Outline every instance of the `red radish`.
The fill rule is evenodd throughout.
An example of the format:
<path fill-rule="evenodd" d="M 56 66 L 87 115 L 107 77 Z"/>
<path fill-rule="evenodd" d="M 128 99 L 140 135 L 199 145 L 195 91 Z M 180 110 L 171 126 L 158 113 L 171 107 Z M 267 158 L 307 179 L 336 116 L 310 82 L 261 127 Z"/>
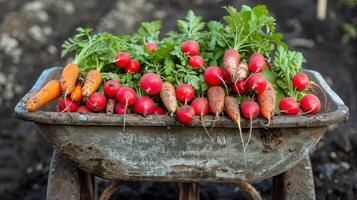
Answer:
<path fill-rule="evenodd" d="M 221 84 L 223 80 L 224 74 L 221 68 L 217 66 L 211 66 L 207 68 L 204 73 L 204 78 L 207 85 L 212 86 L 217 86 Z"/>
<path fill-rule="evenodd" d="M 118 103 L 117 102 L 114 108 L 114 112 L 117 114 L 125 114 L 125 105 Z"/>
<path fill-rule="evenodd" d="M 246 100 L 241 104 L 241 108 L 243 116 L 248 119 L 253 119 L 257 118 L 260 112 L 260 110 L 259 106 L 255 101 L 251 100 Z"/>
<path fill-rule="evenodd" d="M 94 112 L 99 112 L 105 109 L 106 107 L 107 101 L 106 97 L 102 94 L 98 92 L 96 92 L 91 95 L 90 95 L 86 101 L 86 106 L 91 110 Z"/>
<path fill-rule="evenodd" d="M 185 105 L 193 99 L 195 94 L 194 88 L 189 84 L 182 84 L 177 87 L 176 88 L 175 92 L 176 94 L 176 98 L 181 102 L 185 103 Z"/>
<path fill-rule="evenodd" d="M 114 99 L 116 98 L 116 95 L 119 90 L 121 86 L 119 82 L 115 80 L 111 80 L 107 81 L 104 85 L 104 92 L 106 96 L 106 97 Z"/>
<path fill-rule="evenodd" d="M 238 64 L 239 68 L 238 66 L 237 76 L 237 80 L 235 81 L 242 79 L 246 79 L 248 74 L 248 65 L 246 63 L 242 62 Z"/>
<path fill-rule="evenodd" d="M 155 115 L 165 115 L 166 114 L 164 110 L 160 107 L 156 107 L 154 112 L 152 113 Z"/>
<path fill-rule="evenodd" d="M 128 73 L 134 73 L 132 74 L 140 72 L 141 68 L 141 66 L 138 60 L 134 59 L 131 59 L 130 62 L 130 64 L 124 68 L 124 72 L 125 71 Z"/>
<path fill-rule="evenodd" d="M 65 98 L 63 99 L 59 102 L 58 109 L 60 112 L 76 112 L 78 107 L 77 103 L 73 102 L 70 98 Z"/>
<path fill-rule="evenodd" d="M 308 94 L 304 96 L 303 96 L 300 102 L 301 109 L 307 114 L 307 113 L 311 114 L 315 114 L 319 112 L 321 108 L 321 104 L 319 98 L 312 94 Z"/>
<path fill-rule="evenodd" d="M 125 131 L 125 125 L 126 119 L 127 107 L 133 105 L 134 105 L 137 100 L 137 94 L 134 89 L 133 89 L 129 87 L 121 87 L 118 92 L 116 97 L 118 102 L 124 105 L 124 114 L 123 127 L 123 131 Z"/>
<path fill-rule="evenodd" d="M 141 79 L 139 84 L 141 89 L 147 93 L 149 95 L 154 95 L 159 93 L 161 89 L 163 82 L 160 77 L 160 76 L 154 73 L 146 73 Z"/>
<path fill-rule="evenodd" d="M 249 59 L 248 68 L 250 72 L 255 73 L 261 73 L 264 69 L 264 67 L 266 63 L 265 59 L 263 55 L 259 53 L 253 53 L 250 57 Z"/>
<path fill-rule="evenodd" d="M 195 112 L 195 115 L 201 116 L 201 117 L 208 114 L 209 110 L 209 106 L 208 102 L 205 98 L 201 97 L 199 98 L 195 98 L 191 103 L 191 105 Z"/>
<path fill-rule="evenodd" d="M 239 69 L 240 55 L 238 51 L 234 49 L 228 49 L 225 53 L 223 58 L 224 66 L 225 70 L 230 74 L 232 80 L 235 81 L 236 81 L 237 77 L 237 72 Z"/>
<path fill-rule="evenodd" d="M 254 92 L 258 94 L 262 93 L 265 89 L 267 85 L 267 82 L 264 76 L 260 73 L 255 73 L 251 75 L 246 82 L 247 86 L 251 89 L 255 91 Z"/>
<path fill-rule="evenodd" d="M 299 103 L 292 97 L 286 97 L 282 99 L 281 98 L 279 105 L 280 112 L 284 113 L 288 115 L 297 115 L 299 111 Z"/>
<path fill-rule="evenodd" d="M 76 112 L 81 113 L 87 113 L 92 111 L 87 107 L 88 106 L 82 105 L 78 107 Z"/>
<path fill-rule="evenodd" d="M 137 95 L 134 89 L 127 87 L 121 87 L 118 92 L 116 97 L 118 102 L 126 106 L 129 106 L 134 105 L 137 99 Z"/>
<path fill-rule="evenodd" d="M 194 69 L 199 69 L 203 68 L 204 63 L 204 59 L 200 56 L 198 55 L 194 55 L 196 56 L 193 56 L 189 59 L 188 64 Z"/>
<path fill-rule="evenodd" d="M 296 88 L 296 89 L 301 91 L 307 88 L 308 87 L 310 82 L 309 83 L 309 78 L 306 74 L 301 72 L 302 73 L 298 73 L 294 75 L 292 79 L 293 87 Z"/>
<path fill-rule="evenodd" d="M 146 45 L 146 50 L 150 53 L 156 52 L 158 47 L 156 43 L 154 42 L 148 42 Z"/>
<path fill-rule="evenodd" d="M 321 86 L 309 80 L 309 78 L 305 73 L 301 72 L 296 74 L 295 74 L 292 79 L 293 87 L 298 90 L 302 91 L 306 89 L 309 85 L 315 86 L 316 87 L 323 93 L 325 101 L 325 108 L 327 104 L 327 99 L 325 91 L 321 88 Z"/>
<path fill-rule="evenodd" d="M 248 90 L 247 84 L 246 84 L 245 80 L 241 79 L 239 80 L 234 84 L 233 84 L 232 88 L 233 86 L 233 91 L 240 96 L 247 92 Z"/>
<path fill-rule="evenodd" d="M 246 145 L 244 146 L 245 150 L 250 141 L 252 133 L 252 120 L 258 117 L 260 110 L 259 106 L 255 101 L 251 100 L 247 100 L 240 104 L 242 112 L 243 117 L 250 120 L 250 125 L 249 136 Z"/>
<path fill-rule="evenodd" d="M 178 119 L 181 123 L 188 124 L 189 124 L 193 121 L 195 113 L 194 109 L 190 106 L 189 105 L 185 105 L 181 107 L 180 107 L 176 113 L 176 115 Z"/>
<path fill-rule="evenodd" d="M 125 52 L 119 52 L 115 57 L 115 62 L 116 66 L 121 67 L 119 68 L 124 68 L 128 66 L 130 63 L 131 58 L 129 54 Z"/>
<path fill-rule="evenodd" d="M 226 71 L 222 72 L 224 73 L 224 78 L 223 76 L 224 82 L 225 82 L 227 86 L 229 86 L 233 85 L 233 84 L 230 74 Z"/>
<path fill-rule="evenodd" d="M 204 124 L 204 116 L 208 114 L 209 110 L 209 104 L 207 100 L 205 98 L 201 97 L 200 98 L 196 98 L 191 102 L 191 106 L 194 110 L 195 111 L 195 115 L 200 116 L 200 120 L 203 128 L 212 141 L 213 143 L 214 141 L 214 140 L 207 130 L 205 125 Z"/>
<path fill-rule="evenodd" d="M 188 56 L 192 56 L 191 57 L 199 54 L 200 49 L 199 45 L 196 41 L 192 40 L 188 40 L 184 41 L 181 45 L 181 48 L 182 52 Z"/>
<path fill-rule="evenodd" d="M 155 104 L 153 100 L 150 97 L 144 96 L 140 98 L 139 98 L 136 103 L 134 107 L 134 111 L 137 113 L 142 114 L 145 116 L 149 114 L 152 114 L 155 110 Z"/>

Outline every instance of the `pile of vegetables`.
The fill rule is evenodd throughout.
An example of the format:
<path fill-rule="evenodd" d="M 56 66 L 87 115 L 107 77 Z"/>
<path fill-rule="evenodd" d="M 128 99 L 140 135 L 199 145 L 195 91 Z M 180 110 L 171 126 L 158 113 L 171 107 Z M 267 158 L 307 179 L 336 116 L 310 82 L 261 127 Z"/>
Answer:
<path fill-rule="evenodd" d="M 205 130 L 209 133 L 204 124 L 205 116 L 210 114 L 214 115 L 213 125 L 224 113 L 236 123 L 241 134 L 240 120 L 242 116 L 252 121 L 259 116 L 266 118 L 268 127 L 274 115 L 281 114 L 292 115 L 315 114 L 321 110 L 321 104 L 319 98 L 313 94 L 311 88 L 319 86 L 311 81 L 307 75 L 302 72 L 303 56 L 300 52 L 290 51 L 282 40 L 283 35 L 275 31 L 275 20 L 265 6 L 261 5 L 251 8 L 245 5 L 239 10 L 231 6 L 224 7 L 227 13 L 221 21 L 205 21 L 190 10 L 185 19 L 177 21 L 178 30 L 167 33 L 164 37 L 160 37 L 161 22 L 158 20 L 150 22 L 143 22 L 134 35 L 115 35 L 108 33 L 94 33 L 89 28 L 78 28 L 76 36 L 64 41 L 62 55 L 75 54 L 75 59 L 64 67 L 60 80 L 51 80 L 26 103 L 26 109 L 31 113 L 54 99 L 61 98 L 57 108 L 58 112 L 103 112 L 124 115 L 131 113 L 137 113 L 143 115 L 163 115 L 168 114 L 184 124 L 190 124 L 195 116 L 199 117 Z M 243 145 L 244 151 L 247 145 Z"/>

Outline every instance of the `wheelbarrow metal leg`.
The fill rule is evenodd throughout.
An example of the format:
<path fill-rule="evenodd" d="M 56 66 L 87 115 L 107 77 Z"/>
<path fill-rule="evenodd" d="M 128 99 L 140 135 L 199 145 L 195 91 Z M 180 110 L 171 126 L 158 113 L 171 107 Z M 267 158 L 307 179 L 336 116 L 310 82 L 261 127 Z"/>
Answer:
<path fill-rule="evenodd" d="M 181 183 L 180 185 L 180 189 L 179 200 L 199 200 L 200 198 L 200 194 L 199 183 Z"/>
<path fill-rule="evenodd" d="M 95 177 L 91 174 L 87 172 L 81 171 L 80 170 L 81 186 L 81 200 L 96 200 L 97 194 L 96 188 Z"/>
<path fill-rule="evenodd" d="M 297 165 L 283 173 L 273 178 L 273 200 L 300 200 L 302 199 L 307 200 L 316 200 L 315 194 L 315 190 L 312 170 L 311 163 L 308 155 L 302 159 Z"/>
<path fill-rule="evenodd" d="M 54 150 L 51 163 L 48 182 L 46 200 L 62 200 L 66 199 L 71 200 L 80 200 L 80 187 L 81 183 L 79 175 L 79 171 L 73 166 L 65 160 L 63 158 L 56 150 Z"/>

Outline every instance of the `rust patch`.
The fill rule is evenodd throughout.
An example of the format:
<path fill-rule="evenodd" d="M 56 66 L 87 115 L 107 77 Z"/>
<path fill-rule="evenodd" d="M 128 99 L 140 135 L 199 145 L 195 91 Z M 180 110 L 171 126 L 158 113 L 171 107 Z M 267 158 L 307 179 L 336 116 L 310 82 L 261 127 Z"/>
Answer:
<path fill-rule="evenodd" d="M 264 153 L 268 153 L 274 151 L 277 147 L 278 145 L 282 143 L 282 134 L 280 131 L 280 129 L 270 129 L 268 130 L 264 129 L 260 129 L 260 137 L 264 148 L 263 148 L 262 152 Z"/>

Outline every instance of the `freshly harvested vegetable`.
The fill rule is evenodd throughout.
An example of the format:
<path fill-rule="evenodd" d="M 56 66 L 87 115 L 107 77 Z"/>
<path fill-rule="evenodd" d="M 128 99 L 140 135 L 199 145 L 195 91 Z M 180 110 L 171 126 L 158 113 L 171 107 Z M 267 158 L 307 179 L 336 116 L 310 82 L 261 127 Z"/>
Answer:
<path fill-rule="evenodd" d="M 260 110 L 259 106 L 255 101 L 251 100 L 245 100 L 240 106 L 242 113 L 243 117 L 247 119 L 249 119 L 250 123 L 249 130 L 249 134 L 247 142 L 245 146 L 244 147 L 245 150 L 247 146 L 248 146 L 251 139 L 252 131 L 253 124 L 252 123 L 253 119 L 257 118 L 260 112 Z"/>
<path fill-rule="evenodd" d="M 172 114 L 175 112 L 178 106 L 176 98 L 175 88 L 174 87 L 171 83 L 167 82 L 164 82 L 161 89 L 160 93 L 160 97 L 164 105 L 168 111 Z"/>
<path fill-rule="evenodd" d="M 118 103 L 116 103 L 114 109 L 115 114 L 125 114 L 126 112 L 125 105 Z"/>
<path fill-rule="evenodd" d="M 233 85 L 233 84 L 230 74 L 226 71 L 222 72 L 224 73 L 224 75 L 223 79 L 227 86 L 229 86 Z"/>
<path fill-rule="evenodd" d="M 249 89 L 253 90 L 256 94 L 258 94 L 262 93 L 265 89 L 267 85 L 267 81 L 264 76 L 260 73 L 254 73 L 245 81 L 248 83 L 246 83 L 249 88 Z"/>
<path fill-rule="evenodd" d="M 61 85 L 59 81 L 57 80 L 51 80 L 44 86 L 32 97 L 26 102 L 26 110 L 30 112 L 33 112 L 37 110 L 47 103 L 61 96 Z"/>
<path fill-rule="evenodd" d="M 200 116 L 200 120 L 203 128 L 212 141 L 213 143 L 214 141 L 212 137 L 208 131 L 205 125 L 204 124 L 204 116 L 208 114 L 209 110 L 209 104 L 207 100 L 205 98 L 201 97 L 200 98 L 196 98 L 191 102 L 191 106 L 194 110 L 195 111 L 195 115 Z"/>
<path fill-rule="evenodd" d="M 149 74 L 145 74 L 140 80 L 140 88 L 144 91 L 149 95 L 154 95 L 160 93 L 161 88 L 163 83 L 162 80 L 159 75 L 158 75 L 154 73 L 147 73 Z"/>
<path fill-rule="evenodd" d="M 136 103 L 137 99 L 137 94 L 134 89 L 127 87 L 121 87 L 118 92 L 116 96 L 116 98 L 119 103 L 123 105 L 125 105 L 125 107 L 134 105 Z"/>
<path fill-rule="evenodd" d="M 214 86 L 209 88 L 207 93 L 209 105 L 209 109 L 211 113 L 215 115 L 215 119 L 217 120 L 219 119 L 219 115 L 223 112 L 224 107 L 224 103 L 225 93 L 223 88 L 219 86 Z"/>
<path fill-rule="evenodd" d="M 292 97 L 286 97 L 282 99 L 281 98 L 279 105 L 280 112 L 289 115 L 297 115 L 299 111 L 299 103 Z"/>
<path fill-rule="evenodd" d="M 305 113 L 306 114 L 316 114 L 320 111 L 321 107 L 321 105 L 320 101 L 318 97 L 312 94 L 308 94 L 303 97 L 302 98 L 300 104 L 301 108 Z"/>
<path fill-rule="evenodd" d="M 247 85 L 245 80 L 243 79 L 241 79 L 237 81 L 232 87 L 234 92 L 240 96 L 241 96 L 246 93 L 249 89 Z"/>
<path fill-rule="evenodd" d="M 244 62 L 240 62 L 238 66 L 237 76 L 237 80 L 246 79 L 248 75 L 248 65 Z"/>
<path fill-rule="evenodd" d="M 165 115 L 166 114 L 164 110 L 160 107 L 156 107 L 153 113 L 155 115 Z"/>
<path fill-rule="evenodd" d="M 108 80 L 104 85 L 104 93 L 106 97 L 113 99 L 115 99 L 118 92 L 121 86 L 119 82 L 115 80 Z"/>
<path fill-rule="evenodd" d="M 181 123 L 188 124 L 192 123 L 192 122 L 194 118 L 195 113 L 194 109 L 190 106 L 189 105 L 185 105 L 181 107 L 177 110 L 176 114 L 177 118 Z"/>
<path fill-rule="evenodd" d="M 224 80 L 223 81 L 224 74 L 221 68 L 217 66 L 211 66 L 207 68 L 204 73 L 204 78 L 207 85 L 212 86 L 217 86 L 221 84 Z"/>
<path fill-rule="evenodd" d="M 99 112 L 103 111 L 106 107 L 107 103 L 107 101 L 106 97 L 102 94 L 98 92 L 95 92 L 88 97 L 86 101 L 86 105 L 91 111 L 95 112 Z"/>
<path fill-rule="evenodd" d="M 110 98 L 107 100 L 106 109 L 106 113 L 111 114 L 114 112 L 115 103 L 115 99 Z"/>
<path fill-rule="evenodd" d="M 189 60 L 188 64 L 194 69 L 199 69 L 203 68 L 204 63 L 204 59 L 199 55 L 194 55 L 196 56 L 192 56 Z"/>
<path fill-rule="evenodd" d="M 152 53 L 156 52 L 158 47 L 156 43 L 154 42 L 149 42 L 146 44 L 146 48 L 149 53 Z"/>
<path fill-rule="evenodd" d="M 300 91 L 304 90 L 308 87 L 310 82 L 309 83 L 309 78 L 305 73 L 301 72 L 296 74 L 295 74 L 292 79 L 293 87 Z"/>
<path fill-rule="evenodd" d="M 61 78 L 60 81 L 62 90 L 65 95 L 66 96 L 72 93 L 72 92 L 75 88 L 77 80 L 79 76 L 80 69 L 79 69 L 78 65 L 70 63 L 65 66 L 62 72 Z"/>
<path fill-rule="evenodd" d="M 261 116 L 268 120 L 268 122 L 267 126 L 269 126 L 270 123 L 275 114 L 276 95 L 276 94 L 275 90 L 270 82 L 267 81 L 267 85 L 265 90 L 262 92 L 258 94 L 257 98 L 260 109 Z"/>
<path fill-rule="evenodd" d="M 124 71 L 128 73 L 134 73 L 132 74 L 140 72 L 141 68 L 141 66 L 138 60 L 134 59 L 132 59 L 131 58 L 130 63 L 128 66 L 124 67 Z"/>
<path fill-rule="evenodd" d="M 100 85 L 102 81 L 102 76 L 100 72 L 96 70 L 90 70 L 88 73 L 82 88 L 82 95 L 86 98 L 93 94 L 95 92 L 96 92 Z"/>
<path fill-rule="evenodd" d="M 237 123 L 242 144 L 243 152 L 245 156 L 245 165 L 247 165 L 246 160 L 246 152 L 244 140 L 241 127 L 241 120 L 240 113 L 239 104 L 235 98 L 231 96 L 226 96 L 224 99 L 224 109 L 226 114 L 236 123 Z"/>
<path fill-rule="evenodd" d="M 83 105 L 82 105 L 78 107 L 76 112 L 81 113 L 88 113 L 92 111 L 87 107 L 88 106 Z"/>
<path fill-rule="evenodd" d="M 127 67 L 130 63 L 131 59 L 130 55 L 126 52 L 119 52 L 115 57 L 116 61 L 115 63 L 117 67 L 122 68 L 123 68 Z"/>
<path fill-rule="evenodd" d="M 250 72 L 255 73 L 261 73 L 263 71 L 266 64 L 266 63 L 265 59 L 263 55 L 259 53 L 253 53 L 249 58 L 249 62 L 248 67 Z"/>
<path fill-rule="evenodd" d="M 73 91 L 71 92 L 70 97 L 72 101 L 77 102 L 81 101 L 83 99 L 82 90 L 82 83 L 78 82 L 77 83 Z"/>
<path fill-rule="evenodd" d="M 225 71 L 226 71 L 230 74 L 231 78 L 231 79 L 234 83 L 238 78 L 237 75 L 238 75 L 237 73 L 239 70 L 240 55 L 236 49 L 228 49 L 225 53 L 223 58 Z"/>
<path fill-rule="evenodd" d="M 77 103 L 72 101 L 71 99 L 67 97 L 68 98 L 64 98 L 59 102 L 58 106 L 58 110 L 61 112 L 76 112 L 78 108 L 78 107 Z"/>
<path fill-rule="evenodd" d="M 190 56 L 191 57 L 199 54 L 200 48 L 199 44 L 196 41 L 192 40 L 187 40 L 182 43 L 181 48 L 182 52 L 188 56 Z"/>
<path fill-rule="evenodd" d="M 155 109 L 156 109 L 154 101 L 149 97 L 147 96 L 143 96 L 137 100 L 135 104 L 134 109 L 135 112 L 143 115 L 146 116 L 146 115 L 154 113 Z"/>
<path fill-rule="evenodd" d="M 194 98 L 195 92 L 192 86 L 193 85 L 187 84 L 182 84 L 178 86 L 177 86 L 175 91 L 177 100 L 179 100 L 181 102 L 185 103 L 185 105 L 189 102 Z"/>

